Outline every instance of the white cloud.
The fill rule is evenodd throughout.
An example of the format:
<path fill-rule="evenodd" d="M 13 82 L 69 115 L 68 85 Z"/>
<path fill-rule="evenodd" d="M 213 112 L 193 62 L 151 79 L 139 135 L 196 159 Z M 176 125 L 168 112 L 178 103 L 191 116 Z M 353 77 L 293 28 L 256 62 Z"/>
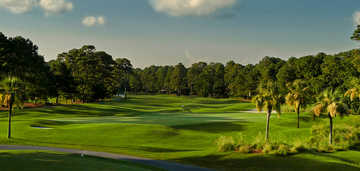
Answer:
<path fill-rule="evenodd" d="M 103 25 L 107 22 L 106 21 L 105 17 L 101 16 L 97 18 L 97 20 L 98 24 Z"/>
<path fill-rule="evenodd" d="M 165 13 L 172 16 L 203 16 L 208 15 L 220 9 L 227 8 L 232 6 L 236 4 L 237 0 L 150 0 L 150 3 L 152 6 L 156 11 Z"/>
<path fill-rule="evenodd" d="M 88 17 L 84 17 L 83 21 L 82 19 L 82 24 L 88 27 L 90 27 L 98 25 L 103 25 L 107 22 L 106 21 L 105 17 L 101 16 L 96 17 L 94 16 L 86 16 Z"/>
<path fill-rule="evenodd" d="M 31 11 L 34 6 L 36 6 L 37 2 L 36 0 L 0 0 L 0 7 L 6 8 L 7 9 L 11 12 L 16 14 L 20 14 L 25 13 Z"/>
<path fill-rule="evenodd" d="M 355 25 L 360 25 L 360 11 L 358 11 L 354 13 L 353 16 L 353 21 Z"/>
<path fill-rule="evenodd" d="M 73 3 L 67 0 L 0 0 L 0 7 L 2 7 L 7 9 L 11 12 L 16 14 L 20 14 L 25 13 L 30 11 L 35 7 L 40 7 L 47 14 L 56 13 L 60 13 L 70 11 L 72 11 L 73 7 Z"/>
<path fill-rule="evenodd" d="M 70 11 L 72 11 L 73 7 L 73 3 L 65 0 L 40 0 L 39 4 L 40 6 L 47 14 L 52 13 L 60 13 Z"/>

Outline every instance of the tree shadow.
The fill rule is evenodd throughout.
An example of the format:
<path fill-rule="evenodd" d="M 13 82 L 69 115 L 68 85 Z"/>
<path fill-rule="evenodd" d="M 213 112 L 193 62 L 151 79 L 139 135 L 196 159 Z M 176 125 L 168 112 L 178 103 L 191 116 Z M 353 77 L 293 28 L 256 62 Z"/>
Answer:
<path fill-rule="evenodd" d="M 135 148 L 142 151 L 150 152 L 159 153 L 164 153 L 179 152 L 191 152 L 198 151 L 200 150 L 186 149 L 176 149 L 166 148 L 150 147 L 137 147 L 139 148 Z"/>
<path fill-rule="evenodd" d="M 29 125 L 32 127 L 46 127 L 44 128 L 48 127 L 59 126 L 64 126 L 72 124 L 71 122 L 58 121 L 50 120 L 37 120 L 31 124 Z"/>
<path fill-rule="evenodd" d="M 132 146 L 126 145 L 122 146 L 116 145 L 118 146 L 97 145 L 83 145 L 68 143 L 60 142 L 62 143 L 51 142 L 51 143 L 44 141 L 37 140 L 33 140 L 21 138 L 13 138 L 11 139 L 16 141 L 23 142 L 24 142 L 32 144 L 48 144 L 46 145 L 47 147 L 49 143 L 58 147 L 62 147 L 66 148 L 66 147 L 70 146 L 70 148 L 74 148 L 75 147 L 80 148 L 78 147 L 85 148 L 89 148 L 94 147 L 104 149 L 111 149 L 115 148 L 120 149 L 126 149 L 124 150 L 132 149 L 132 150 L 148 152 L 155 153 L 165 153 L 184 152 L 193 152 L 198 151 L 200 150 L 192 149 L 186 149 L 166 148 L 157 147 L 143 146 L 138 146 L 136 145 Z"/>
<path fill-rule="evenodd" d="M 344 171 L 348 171 L 359 170 L 360 168 L 354 166 L 341 163 L 329 162 L 322 161 L 309 159 L 296 156 L 298 155 L 283 157 L 271 155 L 263 155 L 243 154 L 236 157 L 233 156 L 229 158 L 227 155 L 211 155 L 203 157 L 194 157 L 175 159 L 178 161 L 184 163 L 190 163 L 205 167 L 217 169 L 222 170 L 233 171 L 242 170 L 271 171 L 271 170 L 278 171 L 312 171 L 321 170 Z"/>
<path fill-rule="evenodd" d="M 194 131 L 198 131 L 211 133 L 215 133 L 234 132 L 242 131 L 244 130 L 244 126 L 242 125 L 246 122 L 244 121 L 240 121 L 236 122 L 218 122 L 200 123 L 184 125 L 180 125 L 172 126 L 172 128 L 177 129 L 190 130 Z"/>
<path fill-rule="evenodd" d="M 204 104 L 230 104 L 243 103 L 247 103 L 245 102 L 241 102 L 240 100 L 228 99 L 223 100 L 219 101 L 218 99 L 208 99 L 204 100 L 201 100 L 197 103 Z"/>
<path fill-rule="evenodd" d="M 319 156 L 320 156 L 332 158 L 338 160 L 349 163 L 354 164 L 360 164 L 352 160 L 338 156 L 330 155 L 333 153 L 312 153 Z"/>
<path fill-rule="evenodd" d="M 2 171 L 23 170 L 31 171 L 48 170 L 56 171 L 69 170 L 85 170 L 89 171 L 106 170 L 114 170 L 126 171 L 130 167 L 135 170 L 134 168 L 138 168 L 141 170 L 159 170 L 159 169 L 141 164 L 134 164 L 133 162 L 116 160 L 112 159 L 106 159 L 97 157 L 87 156 L 81 156 L 78 154 L 54 153 L 52 152 L 36 152 L 32 151 L 26 152 L 4 152 L 0 153 L 0 163 Z"/>
<path fill-rule="evenodd" d="M 152 113 L 150 112 L 142 111 L 138 111 L 134 109 L 124 108 L 120 107 L 114 108 L 106 108 L 94 107 L 83 105 L 69 105 L 65 106 L 49 108 L 45 108 L 37 109 L 36 111 L 43 113 L 52 114 L 71 115 L 75 115 L 79 117 L 89 117 L 110 116 L 114 116 L 120 114 L 123 116 L 127 117 L 136 116 L 147 113 Z"/>

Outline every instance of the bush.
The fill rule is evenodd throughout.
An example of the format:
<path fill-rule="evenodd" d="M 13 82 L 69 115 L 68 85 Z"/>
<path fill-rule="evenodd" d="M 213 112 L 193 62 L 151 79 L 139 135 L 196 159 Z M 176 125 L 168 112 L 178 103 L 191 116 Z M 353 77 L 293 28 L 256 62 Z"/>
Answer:
<path fill-rule="evenodd" d="M 273 151 L 273 147 L 272 144 L 268 143 L 264 145 L 262 151 L 263 153 L 267 154 Z"/>
<path fill-rule="evenodd" d="M 333 131 L 333 145 L 329 145 L 329 128 L 327 124 L 314 125 L 311 130 L 311 135 L 309 139 L 305 140 L 297 140 L 291 145 L 283 143 L 265 143 L 263 134 L 259 133 L 256 137 L 252 143 L 246 143 L 243 138 L 243 136 L 240 136 L 235 143 L 234 138 L 230 137 L 226 137 L 222 136 L 217 140 L 218 150 L 219 152 L 235 151 L 243 153 L 258 153 L 273 154 L 277 155 L 284 156 L 297 153 L 309 151 L 326 152 L 333 152 L 343 150 L 356 149 L 360 149 L 360 119 L 355 119 L 350 122 L 351 125 L 344 124 L 340 125 L 336 125 Z"/>
<path fill-rule="evenodd" d="M 296 153 L 303 152 L 307 151 L 306 144 L 305 142 L 300 140 L 296 140 L 292 147 L 290 148 L 290 152 L 292 153 Z"/>
<path fill-rule="evenodd" d="M 288 145 L 284 144 L 280 144 L 275 152 L 276 155 L 283 156 L 287 156 L 290 151 L 290 147 Z"/>
<path fill-rule="evenodd" d="M 236 146 L 235 142 L 233 138 L 233 137 L 220 136 L 222 137 L 218 138 L 216 142 L 217 146 L 219 152 L 223 152 L 234 151 Z"/>
<path fill-rule="evenodd" d="M 262 151 L 265 144 L 265 140 L 264 142 L 265 138 L 264 140 L 265 135 L 261 133 L 259 133 L 255 138 L 254 143 L 253 141 L 252 145 L 256 151 L 260 152 Z"/>
<path fill-rule="evenodd" d="M 358 142 L 359 144 L 360 136 L 360 129 L 359 129 L 357 124 L 354 124 L 354 126 L 346 125 L 337 125 L 337 126 L 333 131 L 333 145 L 329 145 L 328 143 L 329 133 L 329 129 L 328 125 L 323 124 L 321 125 L 317 125 L 313 126 L 311 132 L 312 134 L 310 138 L 308 143 L 310 147 L 310 148 L 314 149 L 319 152 L 330 152 L 342 150 L 347 150 L 353 148 Z"/>
<path fill-rule="evenodd" d="M 253 149 L 251 145 L 248 145 L 244 144 L 246 145 L 241 145 L 239 146 L 237 151 L 241 153 L 249 153 L 253 152 Z"/>

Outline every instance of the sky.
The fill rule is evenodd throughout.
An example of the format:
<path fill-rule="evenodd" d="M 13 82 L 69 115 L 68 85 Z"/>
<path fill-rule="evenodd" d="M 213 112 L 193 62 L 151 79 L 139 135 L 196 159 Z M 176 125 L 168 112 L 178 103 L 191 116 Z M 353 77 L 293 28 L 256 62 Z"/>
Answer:
<path fill-rule="evenodd" d="M 357 48 L 360 44 L 349 39 L 356 25 L 360 23 L 360 0 L 229 0 L 88 0 L 0 0 L 0 31 L 9 36 L 21 36 L 31 39 L 39 48 L 39 52 L 48 61 L 56 58 L 57 54 L 86 45 L 95 45 L 98 51 L 105 51 L 115 58 L 129 58 L 134 66 L 143 68 L 152 65 L 174 65 L 180 62 L 188 66 L 198 61 L 226 63 L 231 60 L 243 64 L 256 63 L 265 56 L 273 56 L 285 59 L 293 56 L 297 57 L 325 52 L 330 54 Z"/>

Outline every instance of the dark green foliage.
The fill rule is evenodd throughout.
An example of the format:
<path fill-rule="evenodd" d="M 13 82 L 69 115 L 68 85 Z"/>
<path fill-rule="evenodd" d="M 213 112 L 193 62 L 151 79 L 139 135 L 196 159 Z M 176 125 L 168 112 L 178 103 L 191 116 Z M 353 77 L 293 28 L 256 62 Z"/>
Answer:
<path fill-rule="evenodd" d="M 75 97 L 83 101 L 84 102 L 88 102 L 109 97 L 115 94 L 119 88 L 122 80 L 116 78 L 120 71 L 118 71 L 123 69 L 120 62 L 115 64 L 111 56 L 104 52 L 97 52 L 94 46 L 88 45 L 78 49 L 74 49 L 67 52 L 59 55 L 58 60 L 63 61 L 66 66 L 70 71 L 71 75 L 74 79 L 74 84 L 76 88 L 76 92 Z M 115 74 L 112 73 L 114 70 Z M 117 67 L 112 67 L 115 65 Z"/>
<path fill-rule="evenodd" d="M 182 63 L 179 63 L 179 64 L 175 66 L 173 71 L 172 71 L 170 84 L 172 88 L 172 89 L 176 91 L 177 95 L 182 95 L 182 94 L 185 89 L 187 84 L 186 83 L 186 73 L 187 71 L 185 67 Z"/>
<path fill-rule="evenodd" d="M 201 83 L 200 79 L 200 75 L 203 71 L 207 65 L 207 63 L 203 62 L 197 62 L 199 63 L 192 64 L 192 66 L 188 69 L 187 76 L 188 82 L 188 86 L 190 89 L 190 94 L 193 95 L 197 94 L 199 93 L 197 89 L 199 88 L 199 84 Z"/>
<path fill-rule="evenodd" d="M 357 29 L 356 29 L 351 37 L 351 39 L 356 41 L 360 41 L 360 25 L 357 25 Z"/>
<path fill-rule="evenodd" d="M 21 80 L 29 83 L 26 87 L 26 95 L 30 98 L 36 98 L 34 97 L 42 98 L 47 97 L 50 93 L 50 89 L 46 88 L 51 85 L 50 67 L 44 62 L 44 57 L 38 54 L 38 47 L 32 43 L 32 41 L 19 36 L 12 38 L 8 38 L 0 32 L 0 75 L 1 79 L 8 77 L 16 77 Z"/>
<path fill-rule="evenodd" d="M 30 83 L 27 87 L 26 95 L 29 100 L 46 99 L 50 97 L 59 97 L 67 99 L 80 100 L 86 102 L 100 100 L 127 91 L 135 93 L 164 93 L 182 95 L 194 95 L 208 97 L 241 97 L 250 99 L 259 93 L 256 87 L 267 82 L 276 81 L 282 94 L 288 93 L 288 84 L 298 80 L 303 80 L 309 89 L 309 97 L 315 97 L 325 89 L 339 89 L 342 93 L 354 87 L 350 80 L 360 77 L 360 50 L 357 49 L 333 55 L 322 53 L 312 56 L 306 56 L 297 58 L 291 57 L 287 61 L 274 57 L 265 57 L 257 64 L 242 65 L 231 61 L 226 64 L 198 62 L 187 68 L 181 63 L 175 66 L 152 66 L 142 69 L 132 67 L 130 60 L 121 58 L 114 60 L 112 56 L 102 51 L 96 51 L 95 46 L 89 45 L 63 53 L 58 55 L 58 59 L 46 63 L 43 57 L 37 53 L 38 47 L 29 40 L 21 37 L 9 38 L 0 33 L 0 77 L 4 77 L 10 74 Z M 360 40 L 356 38 L 359 34 L 360 25 L 353 36 L 353 40 Z M 350 105 L 355 108 L 359 105 Z"/>

